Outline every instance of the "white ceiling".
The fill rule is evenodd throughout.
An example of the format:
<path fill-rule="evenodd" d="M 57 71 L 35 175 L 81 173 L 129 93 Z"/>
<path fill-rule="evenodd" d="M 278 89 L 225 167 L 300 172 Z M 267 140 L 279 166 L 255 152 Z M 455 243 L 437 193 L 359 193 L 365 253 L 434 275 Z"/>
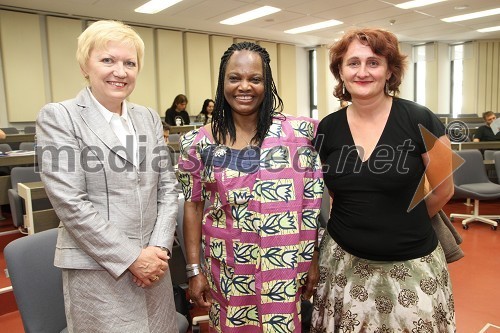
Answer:
<path fill-rule="evenodd" d="M 163 11 L 153 15 L 137 13 L 133 10 L 147 1 L 145 0 L 0 0 L 0 9 L 19 9 L 60 15 L 99 19 L 117 19 L 131 24 L 164 27 L 185 31 L 204 32 L 214 34 L 237 36 L 262 40 L 291 43 L 306 47 L 322 44 L 331 44 L 342 32 L 354 27 L 380 27 L 394 32 L 402 42 L 426 42 L 430 41 L 461 42 L 482 39 L 500 39 L 500 31 L 488 33 L 478 33 L 476 29 L 500 25 L 500 15 L 454 23 L 444 23 L 442 18 L 500 7 L 500 0 L 450 0 L 433 5 L 405 10 L 392 6 L 407 0 L 221 0 L 185 0 Z M 283 9 L 280 12 L 235 26 L 220 25 L 219 21 L 264 5 L 269 5 Z M 282 32 L 285 30 L 330 19 L 342 20 L 344 24 L 334 27 L 302 34 L 292 35 Z M 468 6 L 458 11 L 457 6 Z M 394 20 L 394 24 L 389 23 Z"/>

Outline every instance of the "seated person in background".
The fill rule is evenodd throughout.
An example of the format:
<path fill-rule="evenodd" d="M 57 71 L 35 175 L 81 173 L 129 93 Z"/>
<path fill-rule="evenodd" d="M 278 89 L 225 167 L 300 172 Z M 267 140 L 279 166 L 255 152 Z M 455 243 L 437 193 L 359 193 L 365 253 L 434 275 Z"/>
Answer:
<path fill-rule="evenodd" d="M 0 128 L 0 139 L 5 139 L 6 137 L 6 133 L 2 130 Z"/>
<path fill-rule="evenodd" d="M 172 126 L 182 126 L 190 124 L 190 120 L 189 115 L 185 109 L 188 103 L 188 100 L 186 96 L 182 94 L 180 94 L 175 97 L 171 107 L 165 111 L 165 122 Z"/>
<path fill-rule="evenodd" d="M 201 122 L 205 125 L 211 122 L 213 109 L 214 109 L 215 102 L 211 99 L 206 99 L 203 104 L 202 109 L 198 115 L 196 119 L 197 122 Z"/>
<path fill-rule="evenodd" d="M 162 123 L 163 129 L 163 135 L 165 143 L 168 143 L 168 140 L 170 132 L 170 127 L 167 123 L 163 121 Z"/>
<path fill-rule="evenodd" d="M 473 142 L 488 141 L 500 141 L 500 132 L 499 132 L 495 134 L 490 126 L 492 122 L 496 120 L 496 116 L 494 112 L 490 111 L 487 111 L 482 114 L 483 119 L 484 119 L 486 124 L 481 126 L 477 129 L 477 131 L 474 136 Z"/>

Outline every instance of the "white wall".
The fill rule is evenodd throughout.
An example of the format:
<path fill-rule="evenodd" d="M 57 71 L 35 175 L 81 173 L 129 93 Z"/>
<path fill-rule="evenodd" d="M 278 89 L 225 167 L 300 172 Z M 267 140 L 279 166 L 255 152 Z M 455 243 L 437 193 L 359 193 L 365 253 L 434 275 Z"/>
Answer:
<path fill-rule="evenodd" d="M 414 86 L 414 73 L 413 58 L 412 45 L 405 43 L 400 43 L 400 50 L 403 54 L 407 55 L 407 67 L 401 84 L 399 88 L 400 92 L 399 96 L 404 99 L 413 100 L 414 92 L 413 90 Z"/>
<path fill-rule="evenodd" d="M 75 58 L 77 37 L 91 21 L 7 11 L 0 11 L 0 73 L 3 80 L 0 84 L 0 125 L 4 127 L 13 126 L 22 129 L 24 125 L 33 123 L 41 107 L 47 103 L 73 98 L 86 85 Z M 200 111 L 203 101 L 207 98 L 214 98 L 217 84 L 218 69 L 222 55 L 232 43 L 248 40 L 237 36 L 216 36 L 205 33 L 186 32 L 140 26 L 134 28 L 145 42 L 145 65 L 141 70 L 136 87 L 129 100 L 136 103 L 154 108 L 162 116 L 177 94 L 186 94 L 189 100 L 187 111 L 194 116 Z M 286 108 L 285 112 L 296 115 L 298 111 L 297 101 L 306 106 L 303 95 L 298 99 L 297 82 L 307 86 L 307 75 L 303 78 L 297 76 L 296 68 L 298 48 L 294 45 L 265 41 L 256 41 L 269 51 L 274 79 Z M 307 74 L 307 69 L 298 75 Z M 306 88 L 302 94 L 308 94 Z"/>
<path fill-rule="evenodd" d="M 44 15 L 0 11 L 0 114 L 0 127 L 15 126 L 21 128 L 34 121 L 39 109 L 46 103 L 72 97 L 84 83 L 74 58 L 76 43 L 75 37 L 88 22 L 74 19 L 48 17 Z M 193 115 L 197 113 L 204 99 L 215 95 L 220 57 L 231 43 L 243 40 L 237 37 L 210 35 L 144 27 L 137 28 L 146 43 L 146 65 L 139 78 L 138 85 L 129 100 L 156 108 L 161 116 L 177 94 L 186 93 L 190 101 L 188 109 Z M 482 114 L 487 108 L 499 113 L 500 101 L 499 83 L 500 41 L 479 41 L 466 46 L 468 51 L 464 60 L 464 113 Z M 270 52 L 274 79 L 280 95 L 284 100 L 286 113 L 309 116 L 309 68 L 308 49 L 291 45 L 256 40 Z M 427 107 L 437 113 L 450 113 L 450 64 L 449 45 L 445 43 L 430 43 L 427 47 L 429 56 L 427 67 Z M 336 83 L 329 69 L 328 45 L 317 46 L 318 114 L 320 119 L 338 109 L 339 101 L 333 95 L 333 89 Z M 402 98 L 413 100 L 414 80 L 412 53 L 412 45 L 402 42 L 399 47 L 408 57 L 408 67 L 400 88 Z M 202 53 L 203 58 L 198 58 L 198 53 Z"/>
<path fill-rule="evenodd" d="M 11 122 L 22 122 L 34 120 L 39 110 L 46 102 L 46 87 L 44 57 L 41 37 L 41 23 L 42 17 L 38 15 L 4 11 L 0 11 L 0 36 L 2 55 L 7 119 Z"/>

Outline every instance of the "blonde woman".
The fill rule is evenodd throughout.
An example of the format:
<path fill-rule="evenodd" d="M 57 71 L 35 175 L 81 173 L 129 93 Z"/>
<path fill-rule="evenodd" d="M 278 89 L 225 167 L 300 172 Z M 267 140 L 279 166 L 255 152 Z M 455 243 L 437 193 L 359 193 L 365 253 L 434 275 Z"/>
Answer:
<path fill-rule="evenodd" d="M 78 39 L 77 60 L 88 85 L 74 99 L 44 106 L 37 119 L 37 137 L 40 148 L 41 175 L 49 198 L 60 220 L 55 265 L 62 268 L 66 316 L 69 332 L 108 332 L 125 333 L 178 332 L 168 260 L 172 245 L 177 213 L 176 179 L 173 171 L 162 166 L 171 166 L 165 147 L 161 121 L 156 111 L 125 101 L 134 89 L 137 76 L 143 64 L 144 44 L 135 31 L 122 23 L 113 21 L 98 21 L 87 28 Z"/>

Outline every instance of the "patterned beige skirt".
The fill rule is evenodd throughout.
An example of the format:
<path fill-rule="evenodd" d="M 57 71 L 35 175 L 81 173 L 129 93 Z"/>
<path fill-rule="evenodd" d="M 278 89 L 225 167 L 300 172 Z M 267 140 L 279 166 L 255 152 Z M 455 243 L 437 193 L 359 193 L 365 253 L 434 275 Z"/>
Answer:
<path fill-rule="evenodd" d="M 430 255 L 407 261 L 394 261 L 386 262 L 366 260 L 347 253 L 326 232 L 321 242 L 320 261 L 320 279 L 317 291 L 314 297 L 314 309 L 312 321 L 311 333 L 353 333 L 357 332 L 390 333 L 402 332 L 419 333 L 451 333 L 456 331 L 453 294 L 445 257 L 440 244 Z"/>
<path fill-rule="evenodd" d="M 149 287 L 143 288 L 138 287 L 133 283 L 131 273 L 127 271 L 121 276 L 115 279 L 106 271 L 91 270 L 63 269 L 62 271 L 65 308 L 68 328 L 68 332 L 89 333 L 178 333 L 175 305 L 173 298 L 173 290 L 169 271 L 158 281 Z"/>

